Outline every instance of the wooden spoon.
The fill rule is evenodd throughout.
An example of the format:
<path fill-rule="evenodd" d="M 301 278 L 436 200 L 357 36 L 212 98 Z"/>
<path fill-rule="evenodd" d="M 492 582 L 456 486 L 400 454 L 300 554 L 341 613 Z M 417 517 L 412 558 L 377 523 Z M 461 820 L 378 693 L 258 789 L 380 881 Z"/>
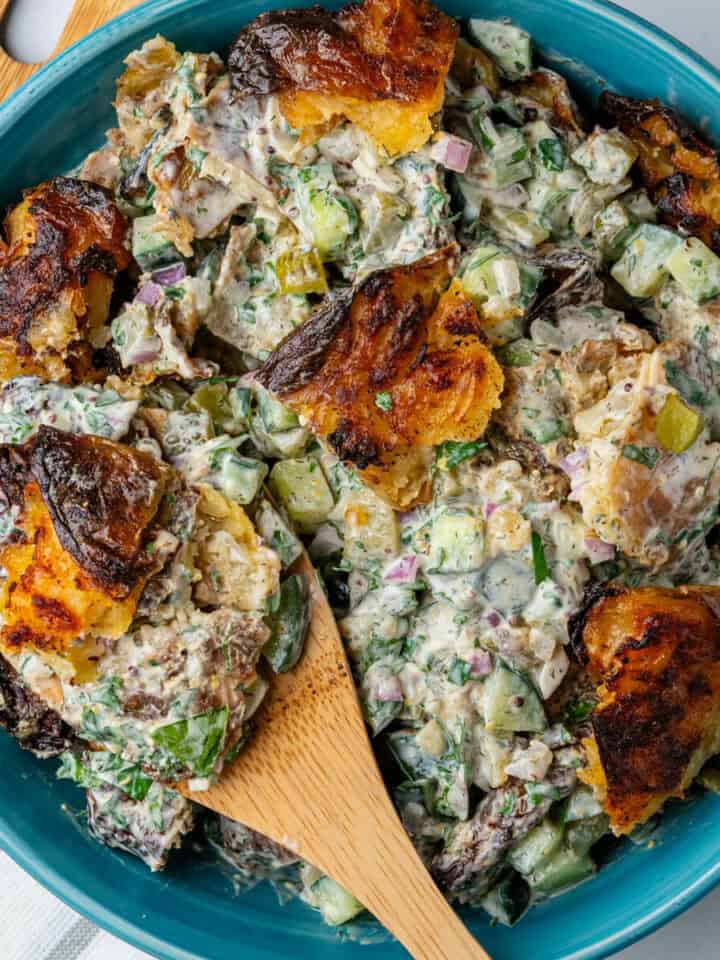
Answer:
<path fill-rule="evenodd" d="M 191 799 L 264 834 L 298 854 L 344 886 L 394 934 L 416 960 L 491 960 L 438 890 L 411 843 L 390 800 L 376 764 L 348 664 L 334 618 L 309 558 L 304 554 L 293 567 L 309 581 L 313 610 L 305 652 L 295 670 L 277 676 L 268 694 L 252 739 L 215 785 L 205 792 L 185 792 Z"/>

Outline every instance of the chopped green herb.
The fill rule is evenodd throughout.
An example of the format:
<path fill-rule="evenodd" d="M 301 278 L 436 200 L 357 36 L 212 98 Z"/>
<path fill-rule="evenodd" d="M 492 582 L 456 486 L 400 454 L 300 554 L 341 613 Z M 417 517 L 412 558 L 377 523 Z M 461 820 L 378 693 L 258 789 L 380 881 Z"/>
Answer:
<path fill-rule="evenodd" d="M 393 402 L 391 394 L 387 392 L 380 392 L 375 395 L 375 405 L 380 409 L 388 413 L 393 407 Z"/>
<path fill-rule="evenodd" d="M 437 447 L 435 453 L 435 466 L 440 469 L 447 470 L 453 469 L 465 461 L 475 456 L 483 449 L 487 447 L 487 443 L 479 441 L 447 441 Z"/>
<path fill-rule="evenodd" d="M 622 447 L 621 453 L 623 457 L 634 461 L 652 470 L 654 468 L 661 456 L 661 451 L 653 447 L 641 447 L 631 444 L 627 444 Z"/>
<path fill-rule="evenodd" d="M 531 539 L 535 581 L 538 585 L 549 578 L 549 570 L 545 554 L 543 542 L 541 536 L 533 530 Z"/>
<path fill-rule="evenodd" d="M 461 686 L 465 684 L 470 676 L 471 665 L 467 662 L 456 657 L 448 672 L 447 677 L 450 682 Z"/>

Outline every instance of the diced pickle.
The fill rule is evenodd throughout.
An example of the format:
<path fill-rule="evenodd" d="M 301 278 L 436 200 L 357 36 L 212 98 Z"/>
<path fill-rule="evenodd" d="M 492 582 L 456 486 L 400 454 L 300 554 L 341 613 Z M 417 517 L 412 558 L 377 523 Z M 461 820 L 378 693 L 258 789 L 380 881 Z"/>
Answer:
<path fill-rule="evenodd" d="M 256 395 L 258 409 L 266 430 L 271 434 L 281 433 L 299 427 L 299 421 L 297 415 L 274 397 L 267 391 L 257 386 Z"/>
<path fill-rule="evenodd" d="M 518 842 L 510 851 L 507 858 L 509 863 L 519 872 L 524 875 L 528 875 L 550 859 L 559 848 L 563 840 L 563 828 L 547 817 L 542 822 Z"/>
<path fill-rule="evenodd" d="M 258 505 L 254 518 L 256 528 L 267 544 L 277 552 L 280 558 L 283 568 L 290 566 L 302 553 L 302 545 L 278 510 L 268 501 L 268 500 L 263 498 Z"/>
<path fill-rule="evenodd" d="M 578 855 L 571 849 L 562 846 L 550 860 L 540 866 L 527 878 L 534 895 L 551 896 L 578 884 L 587 879 L 595 873 L 596 868 L 594 863 L 587 853 L 583 855 Z"/>
<path fill-rule="evenodd" d="M 470 19 L 469 28 L 472 39 L 476 42 L 488 53 L 494 57 L 502 71 L 511 79 L 518 79 L 528 73 L 532 67 L 532 43 L 530 35 L 525 31 L 507 22 L 481 19 Z"/>
<path fill-rule="evenodd" d="M 259 493 L 268 471 L 267 465 L 261 461 L 239 455 L 233 451 L 228 450 L 219 455 L 215 462 L 215 468 L 211 476 L 213 484 L 230 499 L 242 504 L 250 504 Z"/>
<path fill-rule="evenodd" d="M 269 482 L 271 490 L 286 510 L 291 521 L 304 533 L 311 533 L 326 519 L 334 504 L 333 496 L 319 463 L 313 458 L 305 459 L 288 459 L 276 463 L 271 472 Z"/>
<path fill-rule="evenodd" d="M 281 254 L 275 263 L 275 269 L 280 292 L 284 294 L 302 294 L 315 293 L 322 294 L 327 292 L 328 288 L 325 272 L 320 256 L 316 248 L 306 251 L 291 250 Z"/>
<path fill-rule="evenodd" d="M 674 393 L 669 395 L 656 419 L 656 435 L 659 442 L 665 449 L 677 454 L 683 453 L 695 442 L 702 431 L 704 426 L 704 420 L 701 415 L 686 405 L 678 394 Z"/>
<path fill-rule="evenodd" d="M 187 403 L 187 409 L 195 411 L 206 411 L 212 420 L 217 432 L 234 432 L 235 418 L 229 400 L 227 386 L 222 382 L 218 383 L 206 382 L 196 388 Z"/>
<path fill-rule="evenodd" d="M 693 300 L 700 302 L 720 296 L 720 258 L 699 239 L 692 237 L 676 248 L 666 262 L 666 268 L 681 287 Z"/>

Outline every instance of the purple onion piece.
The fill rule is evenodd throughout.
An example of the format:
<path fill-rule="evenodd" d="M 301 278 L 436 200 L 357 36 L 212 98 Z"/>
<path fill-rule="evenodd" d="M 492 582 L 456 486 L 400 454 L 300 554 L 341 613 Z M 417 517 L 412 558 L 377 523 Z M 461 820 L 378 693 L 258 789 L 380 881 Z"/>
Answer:
<path fill-rule="evenodd" d="M 473 652 L 470 659 L 471 673 L 472 677 L 480 677 L 487 676 L 492 670 L 492 659 L 488 651 L 482 650 L 478 650 Z"/>
<path fill-rule="evenodd" d="M 162 351 L 162 342 L 157 336 L 142 339 L 130 349 L 124 357 L 125 365 L 130 366 L 139 364 L 152 363 L 158 359 Z"/>
<path fill-rule="evenodd" d="M 497 508 L 499 504 L 492 502 L 488 502 L 485 507 L 485 519 L 490 518 Z"/>
<path fill-rule="evenodd" d="M 391 565 L 385 573 L 383 577 L 383 582 L 402 583 L 406 583 L 413 582 L 416 578 L 419 567 L 419 559 L 417 555 L 410 555 L 401 557 Z"/>
<path fill-rule="evenodd" d="M 403 696 L 402 687 L 399 680 L 396 676 L 387 675 L 379 678 L 374 682 L 372 691 L 376 699 L 381 702 L 403 702 Z"/>
<path fill-rule="evenodd" d="M 601 539 L 592 537 L 586 537 L 584 542 L 591 563 L 594 564 L 610 561 L 615 558 L 615 546 Z"/>
<path fill-rule="evenodd" d="M 431 148 L 431 157 L 447 169 L 461 174 L 466 171 L 472 150 L 472 144 L 461 138 L 451 135 L 446 135 Z"/>
<path fill-rule="evenodd" d="M 155 271 L 151 274 L 152 281 L 163 286 L 170 286 L 177 283 L 186 277 L 187 273 L 185 263 L 179 262 Z"/>
<path fill-rule="evenodd" d="M 499 614 L 495 611 L 490 611 L 487 616 L 486 619 L 488 623 L 491 627 L 495 628 L 499 626 L 501 622 L 501 618 Z"/>
<path fill-rule="evenodd" d="M 588 450 L 584 447 L 580 447 L 559 461 L 558 466 L 571 478 L 576 471 L 588 461 Z"/>
<path fill-rule="evenodd" d="M 152 281 L 148 281 L 141 286 L 135 297 L 135 302 L 144 304 L 151 307 L 156 305 L 163 293 L 162 287 Z"/>

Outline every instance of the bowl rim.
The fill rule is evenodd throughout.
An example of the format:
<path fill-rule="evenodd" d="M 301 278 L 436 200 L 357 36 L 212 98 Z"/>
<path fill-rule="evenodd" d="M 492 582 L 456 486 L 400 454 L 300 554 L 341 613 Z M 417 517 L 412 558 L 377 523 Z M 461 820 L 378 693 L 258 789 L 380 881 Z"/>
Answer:
<path fill-rule="evenodd" d="M 120 39 L 139 28 L 152 29 L 156 17 L 183 11 L 203 4 L 208 0 L 147 0 L 90 33 L 44 65 L 0 105 L 0 138 L 4 137 L 16 122 L 58 83 L 102 53 Z M 140 925 L 114 912 L 51 866 L 29 843 L 14 832 L 8 819 L 0 814 L 0 848 L 24 870 L 65 904 L 107 931 L 159 960 L 205 960 L 196 953 L 169 944 Z M 701 81 L 720 92 L 720 69 L 662 28 L 609 0 L 564 0 L 569 12 L 574 9 L 588 13 L 629 31 L 644 41 L 668 54 Z M 710 866 L 683 890 L 630 925 L 567 956 L 564 960 L 597 960 L 634 943 L 669 922 L 696 903 L 720 883 L 720 860 Z"/>

